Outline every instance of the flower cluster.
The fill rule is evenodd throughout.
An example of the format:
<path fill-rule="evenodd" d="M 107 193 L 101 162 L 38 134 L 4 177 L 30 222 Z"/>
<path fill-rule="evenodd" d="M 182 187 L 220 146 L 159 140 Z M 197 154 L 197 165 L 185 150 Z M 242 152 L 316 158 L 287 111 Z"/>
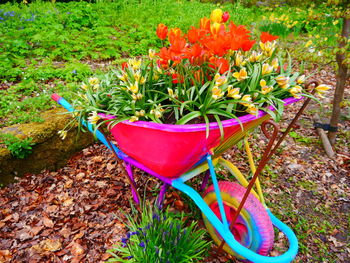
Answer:
<path fill-rule="evenodd" d="M 156 33 L 164 46 L 157 52 L 150 50 L 148 58 L 130 59 L 117 69 L 101 79 L 90 79 L 88 84 L 82 84 L 80 99 L 77 103 L 82 115 L 92 123 L 96 123 L 99 118 L 98 113 L 105 113 L 114 115 L 118 121 L 127 120 L 131 121 L 146 120 L 162 123 L 186 124 L 196 119 L 206 122 L 213 118 L 217 121 L 236 117 L 247 113 L 255 115 L 259 109 L 266 111 L 274 118 L 278 118 L 282 114 L 284 104 L 282 99 L 292 96 L 299 99 L 303 96 L 309 96 L 303 85 L 308 78 L 298 72 L 293 72 L 290 58 L 278 50 L 277 41 L 278 37 L 262 31 L 258 40 L 253 39 L 252 32 L 242 25 L 236 25 L 229 21 L 230 15 L 220 9 L 215 9 L 209 17 L 200 19 L 198 28 L 193 26 L 185 33 L 178 28 L 169 28 L 163 24 L 158 25 Z M 316 88 L 319 93 L 324 93 L 329 87 L 325 85 Z M 266 107 L 271 106 L 275 109 L 275 113 Z"/>

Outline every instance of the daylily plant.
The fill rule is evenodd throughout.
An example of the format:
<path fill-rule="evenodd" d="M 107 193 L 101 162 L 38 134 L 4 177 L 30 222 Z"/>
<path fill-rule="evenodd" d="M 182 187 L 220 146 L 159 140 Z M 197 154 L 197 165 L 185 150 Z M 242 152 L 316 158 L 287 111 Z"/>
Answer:
<path fill-rule="evenodd" d="M 212 120 L 219 122 L 224 119 L 235 118 L 244 114 L 257 114 L 259 109 L 268 112 L 273 118 L 278 119 L 283 110 L 283 99 L 289 97 L 300 98 L 304 96 L 310 96 L 303 86 L 307 78 L 298 72 L 293 72 L 290 58 L 284 64 L 282 52 L 277 50 L 277 37 L 266 32 L 262 32 L 259 40 L 254 40 L 251 32 L 244 25 L 236 25 L 229 21 L 229 14 L 218 8 L 211 13 L 210 18 L 205 18 L 200 19 L 198 28 L 193 26 L 186 32 L 182 32 L 179 28 L 169 28 L 163 24 L 158 25 L 156 33 L 164 46 L 157 52 L 150 50 L 148 58 L 130 59 L 119 68 L 109 73 L 101 79 L 93 78 L 81 85 L 79 97 L 74 103 L 80 113 L 80 117 L 93 123 L 98 123 L 99 113 L 110 114 L 116 116 L 116 121 L 127 120 L 131 121 L 146 120 L 162 123 L 185 124 L 195 120 L 207 123 Z M 330 87 L 324 84 L 316 88 L 318 93 L 322 94 Z M 274 110 L 270 110 L 267 106 L 272 106 Z"/>

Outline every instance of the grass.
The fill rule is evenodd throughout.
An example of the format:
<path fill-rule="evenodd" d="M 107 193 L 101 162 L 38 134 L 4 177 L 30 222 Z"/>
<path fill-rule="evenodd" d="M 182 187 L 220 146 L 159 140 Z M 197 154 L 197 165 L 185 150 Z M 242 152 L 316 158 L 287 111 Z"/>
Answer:
<path fill-rule="evenodd" d="M 160 22 L 172 27 L 178 27 L 184 30 L 197 22 L 199 18 L 209 15 L 211 10 L 218 6 L 211 3 L 201 3 L 197 1 L 173 1 L 169 0 L 161 1 L 151 0 L 135 1 L 99 1 L 95 3 L 82 2 L 56 3 L 37 1 L 28 5 L 8 3 L 0 6 L 0 81 L 0 127 L 17 123 L 32 121 L 40 121 L 38 113 L 55 105 L 50 99 L 50 94 L 57 92 L 69 98 L 69 92 L 73 91 L 82 80 L 93 74 L 98 74 L 109 69 L 127 57 L 140 56 L 147 53 L 149 48 L 159 49 L 161 45 L 155 34 L 156 27 Z M 284 43 L 292 42 L 296 39 L 288 39 L 289 35 L 310 34 L 318 33 L 320 28 L 327 34 L 331 31 L 339 30 L 339 25 L 333 25 L 330 17 L 324 20 L 315 19 L 315 15 L 320 12 L 322 7 L 304 10 L 293 7 L 281 7 L 273 9 L 269 7 L 258 8 L 254 7 L 246 8 L 239 4 L 232 5 L 228 3 L 223 6 L 224 10 L 229 12 L 233 21 L 237 24 L 244 24 L 253 29 L 253 34 L 258 35 L 261 30 L 268 30 L 280 36 Z M 298 50 L 293 44 L 293 53 L 310 54 L 303 49 Z M 99 63 L 107 66 L 97 69 L 93 65 Z M 289 16 L 284 15 L 288 11 Z"/>

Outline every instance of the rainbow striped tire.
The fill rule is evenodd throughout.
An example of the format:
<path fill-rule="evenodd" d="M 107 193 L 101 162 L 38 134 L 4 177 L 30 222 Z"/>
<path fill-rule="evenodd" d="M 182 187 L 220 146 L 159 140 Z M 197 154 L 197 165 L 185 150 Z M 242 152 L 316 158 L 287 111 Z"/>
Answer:
<path fill-rule="evenodd" d="M 272 249 L 274 241 L 274 232 L 272 223 L 266 210 L 257 198 L 250 193 L 245 204 L 234 226 L 232 233 L 237 241 L 244 246 L 261 255 L 267 256 L 270 250 Z M 240 185 L 236 183 L 225 181 L 220 181 L 219 186 L 223 201 L 227 219 L 230 225 L 233 216 L 243 197 L 246 189 Z M 211 185 L 206 191 L 203 199 L 218 217 L 221 221 L 221 217 L 213 185 Z M 217 245 L 221 244 L 222 238 L 205 216 L 206 215 L 202 214 L 204 222 L 209 233 Z M 223 250 L 241 260 L 246 260 L 234 251 L 225 243 Z"/>

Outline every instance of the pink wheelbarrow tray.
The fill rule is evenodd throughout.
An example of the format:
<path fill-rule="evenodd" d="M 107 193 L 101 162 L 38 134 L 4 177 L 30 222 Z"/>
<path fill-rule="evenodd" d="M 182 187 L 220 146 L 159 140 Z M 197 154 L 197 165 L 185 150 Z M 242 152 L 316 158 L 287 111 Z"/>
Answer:
<path fill-rule="evenodd" d="M 225 138 L 221 138 L 219 126 L 215 123 L 210 123 L 210 136 L 206 137 L 206 124 L 182 125 L 159 124 L 141 121 L 135 122 L 123 121 L 111 127 L 110 131 L 118 143 L 118 147 L 109 141 L 100 130 L 95 131 L 92 125 L 87 122 L 81 123 L 91 131 L 95 133 L 96 137 L 113 152 L 118 159 L 124 161 L 132 192 L 135 202 L 140 202 L 133 176 L 132 167 L 136 167 L 159 179 L 164 182 L 158 197 L 158 205 L 162 204 L 167 187 L 171 186 L 187 194 L 196 204 L 202 212 L 205 224 L 210 234 L 219 247 L 239 259 L 263 263 L 277 263 L 291 262 L 296 256 L 298 249 L 298 241 L 292 230 L 273 215 L 265 204 L 258 176 L 266 164 L 302 113 L 311 98 L 306 98 L 301 108 L 287 128 L 277 140 L 278 128 L 276 124 L 269 120 L 271 116 L 260 110 L 257 116 L 247 115 L 240 117 L 238 121 L 233 119 L 222 121 Z M 236 166 L 219 156 L 243 138 L 250 166 L 253 176 L 249 183 Z M 249 145 L 246 138 L 247 133 L 259 125 L 269 141 L 259 165 L 255 167 Z M 274 237 L 273 225 L 283 232 L 289 241 L 289 249 L 280 256 L 272 257 L 267 255 L 272 248 Z M 237 180 L 240 184 L 226 181 L 218 182 L 215 171 L 215 165 L 220 165 L 227 169 Z M 194 189 L 185 182 L 200 174 L 205 174 L 202 182 L 201 191 L 205 190 L 203 197 Z M 52 98 L 70 112 L 74 111 L 73 107 L 63 98 L 53 93 Z M 288 98 L 284 100 L 286 106 L 299 100 L 294 98 Z M 213 184 L 205 189 L 210 177 Z M 112 119 L 113 116 L 100 115 L 106 119 Z M 317 81 L 308 83 L 317 86 Z M 269 125 L 273 129 L 266 129 Z"/>

